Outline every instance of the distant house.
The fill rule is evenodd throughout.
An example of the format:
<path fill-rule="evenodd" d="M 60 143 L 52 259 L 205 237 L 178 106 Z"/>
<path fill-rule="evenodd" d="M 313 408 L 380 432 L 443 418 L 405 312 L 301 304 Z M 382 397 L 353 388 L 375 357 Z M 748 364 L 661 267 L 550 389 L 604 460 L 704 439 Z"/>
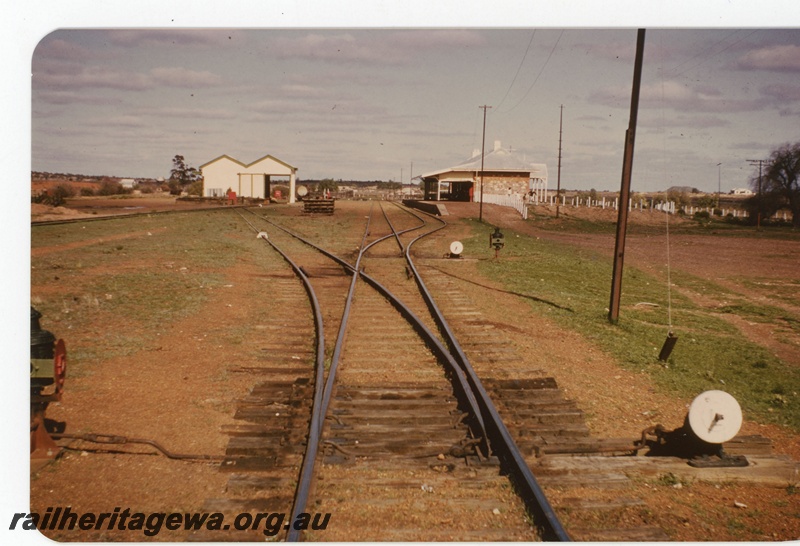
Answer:
<path fill-rule="evenodd" d="M 295 197 L 297 168 L 270 155 L 266 155 L 248 165 L 227 155 L 222 155 L 200 166 L 200 170 L 203 177 L 203 196 L 210 197 L 224 197 L 229 189 L 241 197 L 269 199 L 271 184 L 275 182 L 288 182 L 290 188 L 289 193 L 289 203 L 295 203 Z"/>
<path fill-rule="evenodd" d="M 128 178 L 120 179 L 120 183 L 123 188 L 130 189 L 134 188 L 137 184 L 136 180 Z"/>
<path fill-rule="evenodd" d="M 730 193 L 736 195 L 753 195 L 754 192 L 752 190 L 745 188 L 733 188 Z"/>
<path fill-rule="evenodd" d="M 543 199 L 547 191 L 547 165 L 527 162 L 526 159 L 508 149 L 502 149 L 500 141 L 495 141 L 493 150 L 481 157 L 481 150 L 476 150 L 468 161 L 455 166 L 425 174 L 420 176 L 424 183 L 424 200 L 435 200 L 474 201 L 480 200 L 481 180 L 483 178 L 483 190 L 486 194 L 511 195 L 523 196 L 533 191 Z M 483 170 L 480 169 L 483 161 Z"/>

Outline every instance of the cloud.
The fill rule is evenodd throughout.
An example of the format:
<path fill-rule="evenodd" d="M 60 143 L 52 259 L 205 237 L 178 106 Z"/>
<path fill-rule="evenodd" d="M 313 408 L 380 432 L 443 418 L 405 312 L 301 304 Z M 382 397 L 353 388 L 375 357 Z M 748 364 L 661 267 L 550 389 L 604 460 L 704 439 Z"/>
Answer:
<path fill-rule="evenodd" d="M 233 119 L 237 117 L 233 112 L 225 109 L 193 108 L 183 108 L 179 107 L 169 108 L 159 108 L 141 109 L 137 110 L 137 114 L 162 118 L 166 117 L 171 118 L 200 119 Z"/>
<path fill-rule="evenodd" d="M 124 71 L 102 66 L 87 66 L 73 71 L 65 70 L 61 67 L 34 71 L 33 78 L 34 89 L 46 89 L 64 92 L 85 89 L 109 89 L 125 91 L 143 91 L 160 86 L 176 88 L 214 87 L 223 83 L 219 76 L 207 71 L 195 71 L 179 67 L 162 67 L 153 69 L 148 73 Z"/>
<path fill-rule="evenodd" d="M 41 59 L 50 59 L 73 62 L 78 61 L 98 58 L 99 54 L 79 45 L 63 39 L 55 39 L 49 40 L 46 38 L 39 43 L 34 52 L 33 56 L 34 60 Z"/>
<path fill-rule="evenodd" d="M 79 104 L 89 104 L 94 105 L 107 104 L 119 104 L 122 100 L 112 97 L 100 96 L 96 94 L 90 94 L 74 91 L 45 90 L 37 93 L 35 97 L 35 101 L 40 101 L 44 103 L 60 105 Z"/>
<path fill-rule="evenodd" d="M 113 128 L 111 127 L 124 127 L 128 128 L 137 127 L 144 127 L 148 125 L 147 122 L 138 116 L 128 115 L 122 115 L 113 117 L 96 119 L 87 123 L 90 125 Z"/>
<path fill-rule="evenodd" d="M 427 31 L 405 32 L 367 31 L 326 34 L 312 33 L 299 37 L 278 37 L 270 49 L 271 53 L 282 59 L 301 59 L 340 63 L 361 63 L 398 65 L 411 63 L 423 51 L 479 46 L 486 41 L 478 32 L 466 30 L 429 30 Z M 379 34 L 379 40 L 374 37 Z"/>
<path fill-rule="evenodd" d="M 713 115 L 675 115 L 665 118 L 658 115 L 642 116 L 638 120 L 639 127 L 660 128 L 674 127 L 689 128 L 703 128 L 724 127 L 730 125 L 730 121 Z"/>
<path fill-rule="evenodd" d="M 602 59 L 618 61 L 623 63 L 632 64 L 635 58 L 636 48 L 636 37 L 634 36 L 632 42 L 613 41 L 591 42 L 580 42 L 567 46 L 567 49 L 574 52 L 582 52 L 588 56 L 597 57 Z M 648 56 L 651 55 L 651 51 L 647 51 Z"/>
<path fill-rule="evenodd" d="M 151 70 L 150 73 L 154 83 L 171 87 L 191 88 L 198 87 L 206 87 L 215 86 L 221 84 L 222 80 L 219 76 L 208 71 L 195 71 L 180 67 L 159 67 Z"/>
<path fill-rule="evenodd" d="M 693 87 L 676 81 L 666 81 L 662 83 L 656 83 L 642 86 L 640 92 L 640 108 L 666 108 L 683 112 L 689 111 L 698 112 L 743 112 L 763 109 L 767 105 L 763 99 L 742 99 L 729 97 L 718 89 L 708 86 Z M 592 93 L 588 98 L 588 102 L 613 107 L 629 107 L 630 103 L 631 90 L 630 86 L 621 86 L 608 87 Z"/>
<path fill-rule="evenodd" d="M 779 102 L 783 102 L 800 101 L 800 86 L 780 83 L 766 85 L 760 89 L 761 94 Z"/>
<path fill-rule="evenodd" d="M 33 77 L 34 88 L 47 88 L 63 90 L 72 90 L 88 88 L 103 88 L 134 91 L 147 89 L 153 86 L 152 80 L 148 75 L 137 73 L 132 73 L 104 67 L 92 66 L 83 69 L 76 73 L 62 72 L 34 72 Z"/>
<path fill-rule="evenodd" d="M 776 45 L 751 51 L 739 58 L 736 62 L 736 67 L 743 70 L 761 70 L 787 72 L 800 72 L 800 46 L 796 45 Z"/>
<path fill-rule="evenodd" d="M 115 30 L 105 31 L 108 39 L 112 44 L 123 47 L 140 47 L 152 45 L 190 46 L 195 45 L 206 45 L 213 46 L 232 41 L 234 37 L 240 37 L 241 31 L 235 30 L 196 29 L 198 30 L 184 29 L 171 30 L 161 29 L 134 29 L 130 30 Z"/>

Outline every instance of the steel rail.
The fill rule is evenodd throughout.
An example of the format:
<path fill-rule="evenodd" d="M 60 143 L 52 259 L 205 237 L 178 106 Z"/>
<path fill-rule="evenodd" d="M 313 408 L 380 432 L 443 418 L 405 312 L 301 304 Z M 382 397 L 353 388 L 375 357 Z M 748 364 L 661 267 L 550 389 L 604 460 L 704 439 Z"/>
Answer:
<path fill-rule="evenodd" d="M 290 521 L 296 521 L 300 513 L 305 511 L 317 457 L 319 442 L 322 435 L 324 419 L 329 406 L 337 371 L 353 297 L 358 276 L 353 274 L 349 288 L 331 361 L 320 405 L 315 405 L 312 411 L 315 419 L 318 424 L 317 428 L 311 428 L 308 443 L 312 443 L 311 436 L 314 438 L 314 450 L 308 449 L 304 457 L 303 471 L 301 473 L 301 479 L 298 485 Z M 355 266 L 358 270 L 363 252 L 364 242 L 368 234 L 371 217 L 371 209 L 370 211 Z M 295 542 L 300 540 L 300 531 L 291 526 L 286 537 L 287 542 Z"/>
<path fill-rule="evenodd" d="M 399 237 L 400 234 L 412 231 L 419 229 L 425 225 L 425 221 L 416 215 L 416 218 L 420 220 L 421 224 L 417 227 L 404 230 L 398 233 L 395 229 L 389 218 L 383 205 L 379 202 L 380 207 L 385 219 L 391 230 L 392 234 L 395 238 L 397 243 L 400 248 L 401 255 L 404 251 L 404 246 L 401 241 Z"/>
<path fill-rule="evenodd" d="M 410 256 L 411 246 L 417 241 L 446 227 L 447 223 L 436 216 L 420 211 L 441 223 L 439 227 L 415 238 L 405 248 L 405 257 L 422 295 L 450 349 L 446 348 L 432 332 L 404 305 L 377 281 L 360 270 L 359 275 L 394 304 L 407 319 L 411 317 L 417 320 L 414 328 L 420 327 L 426 331 L 435 353 L 443 358 L 451 367 L 459 381 L 460 390 L 468 398 L 474 418 L 480 423 L 480 435 L 489 446 L 489 437 L 485 423 L 489 423 L 492 440 L 491 445 L 504 462 L 518 487 L 529 512 L 536 517 L 537 524 L 545 540 L 569 541 L 570 539 L 538 484 L 486 391 L 441 312 L 436 305 Z M 357 271 L 352 265 L 285 228 L 262 216 L 265 221 L 321 252 L 352 272 Z M 370 244 L 372 245 L 396 234 L 390 234 Z M 422 219 L 417 213 L 406 211 L 416 217 Z M 359 261 L 362 253 L 367 248 L 361 248 L 359 255 Z"/>
<path fill-rule="evenodd" d="M 213 207 L 192 209 L 170 210 L 153 210 L 149 211 L 115 214 L 102 215 L 79 218 L 60 219 L 52 220 L 41 220 L 31 221 L 31 227 L 79 223 L 84 222 L 90 222 L 110 220 L 118 220 L 123 219 L 157 215 L 167 215 L 181 213 L 212 212 L 243 208 L 252 205 L 232 205 L 225 207 Z"/>
<path fill-rule="evenodd" d="M 244 221 L 264 240 L 282 256 L 301 280 L 308 295 L 314 312 L 315 328 L 317 340 L 314 391 L 314 395 L 311 418 L 309 426 L 309 434 L 298 481 L 290 521 L 296 521 L 297 515 L 303 511 L 306 506 L 321 436 L 323 425 L 324 412 L 319 411 L 323 404 L 323 396 L 325 357 L 324 326 L 320 305 L 310 280 L 303 270 L 284 252 L 267 237 L 262 234 L 241 212 L 237 211 Z M 287 541 L 294 531 L 292 527 L 287 534 Z M 296 541 L 299 537 L 296 533 L 292 539 Z"/>
<path fill-rule="evenodd" d="M 471 412 L 469 426 L 475 438 L 482 438 L 486 443 L 487 434 L 481 411 L 465 375 L 459 364 L 453 357 L 448 349 L 433 331 L 428 328 L 422 320 L 406 305 L 390 291 L 375 279 L 361 270 L 359 273 L 363 279 L 389 301 L 421 336 L 435 355 L 444 361 L 457 380 L 455 385 L 463 399 L 467 401 Z M 318 246 L 297 234 L 263 216 L 258 216 L 263 220 L 321 253 L 351 272 L 355 272 L 355 268 L 345 260 Z M 369 245 L 365 249 L 392 236 L 391 234 L 380 238 Z M 423 226 L 419 226 L 398 232 L 403 233 L 417 229 Z"/>
<path fill-rule="evenodd" d="M 344 307 L 327 377 L 324 384 L 324 389 L 318 403 L 316 396 L 317 384 L 315 384 L 315 402 L 312 408 L 312 423 L 309 427 L 309 435 L 307 448 L 304 457 L 290 521 L 296 521 L 299 514 L 305 510 L 317 456 L 319 443 L 322 434 L 323 422 L 329 406 L 345 336 L 358 275 L 352 273 L 352 277 Z M 372 211 L 371 206 L 355 265 L 352 271 L 358 271 L 361 259 L 366 248 L 364 244 L 369 233 Z M 300 541 L 300 531 L 291 526 L 288 531 L 286 540 L 291 542 Z M 324 363 L 324 344 L 317 352 L 319 360 L 321 354 Z M 274 245 L 269 239 L 265 238 L 270 244 Z M 309 278 L 303 273 L 305 280 Z M 253 225 L 248 222 L 254 230 Z"/>
<path fill-rule="evenodd" d="M 569 536 L 554 511 L 523 457 L 485 388 L 479 378 L 442 313 L 439 309 L 414 264 L 410 254 L 412 245 L 423 237 L 419 236 L 411 241 L 406 247 L 405 252 L 406 261 L 413 274 L 422 295 L 434 313 L 434 319 L 462 368 L 481 407 L 484 420 L 489 426 L 492 440 L 491 446 L 507 467 L 520 490 L 530 512 L 538 518 L 538 524 L 544 540 L 570 541 Z M 442 223 L 440 227 L 430 233 L 443 229 L 447 224 L 444 220 L 421 211 Z"/>

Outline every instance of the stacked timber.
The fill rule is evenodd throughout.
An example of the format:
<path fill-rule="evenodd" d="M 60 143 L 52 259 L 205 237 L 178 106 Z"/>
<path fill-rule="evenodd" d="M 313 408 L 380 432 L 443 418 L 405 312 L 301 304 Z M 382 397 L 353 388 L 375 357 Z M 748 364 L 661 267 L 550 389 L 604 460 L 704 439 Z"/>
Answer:
<path fill-rule="evenodd" d="M 303 201 L 304 205 L 303 211 L 306 213 L 334 214 L 334 205 L 335 201 L 332 199 L 307 199 Z"/>

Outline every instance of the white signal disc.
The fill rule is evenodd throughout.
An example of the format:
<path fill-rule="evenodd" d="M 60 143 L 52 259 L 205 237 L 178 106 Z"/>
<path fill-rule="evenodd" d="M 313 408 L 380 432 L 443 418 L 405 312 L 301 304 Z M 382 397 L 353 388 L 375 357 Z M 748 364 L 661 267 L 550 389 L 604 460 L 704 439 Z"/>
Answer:
<path fill-rule="evenodd" d="M 688 419 L 691 429 L 698 438 L 710 443 L 721 444 L 735 437 L 741 427 L 743 419 L 740 406 L 734 397 L 724 391 L 712 390 L 698 395 L 693 401 L 689 408 Z"/>
<path fill-rule="evenodd" d="M 296 192 L 300 197 L 303 197 L 308 194 L 308 190 L 306 186 L 301 185 L 297 187 Z"/>
<path fill-rule="evenodd" d="M 463 244 L 459 241 L 453 241 L 450 245 L 450 253 L 454 255 L 460 255 L 463 250 Z"/>

